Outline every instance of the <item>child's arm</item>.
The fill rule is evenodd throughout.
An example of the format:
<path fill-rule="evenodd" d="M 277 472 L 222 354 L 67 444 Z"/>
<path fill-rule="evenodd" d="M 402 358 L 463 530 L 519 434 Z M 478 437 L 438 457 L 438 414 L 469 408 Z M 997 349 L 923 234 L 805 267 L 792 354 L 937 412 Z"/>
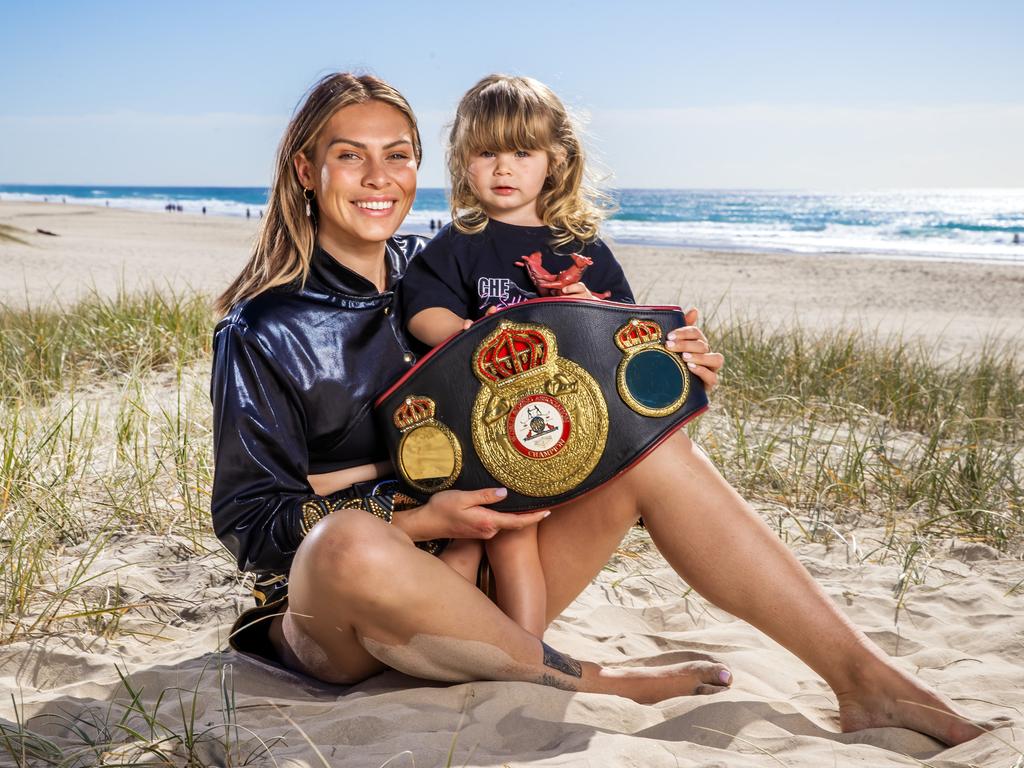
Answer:
<path fill-rule="evenodd" d="M 436 346 L 465 328 L 466 321 L 447 308 L 439 307 L 429 307 L 418 312 L 409 320 L 407 326 L 410 333 L 423 343 L 432 347 Z"/>

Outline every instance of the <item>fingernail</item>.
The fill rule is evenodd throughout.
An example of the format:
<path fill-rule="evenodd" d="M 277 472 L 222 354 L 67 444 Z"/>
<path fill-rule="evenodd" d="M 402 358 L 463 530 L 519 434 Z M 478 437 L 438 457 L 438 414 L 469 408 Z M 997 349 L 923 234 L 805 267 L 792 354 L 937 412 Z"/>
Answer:
<path fill-rule="evenodd" d="M 692 362 L 687 362 L 687 365 L 689 369 L 694 370 L 696 369 L 696 364 Z"/>
<path fill-rule="evenodd" d="M 688 352 L 684 352 L 682 356 L 683 356 L 684 359 L 689 360 L 692 358 L 692 354 Z"/>
<path fill-rule="evenodd" d="M 542 519 L 550 516 L 551 512 L 550 510 L 547 510 L 543 513 L 542 518 Z"/>
<path fill-rule="evenodd" d="M 500 498 L 504 498 L 508 495 L 508 491 L 505 487 L 495 489 L 495 495 Z"/>
<path fill-rule="evenodd" d="M 667 339 L 669 341 L 674 341 L 676 337 L 676 335 L 674 331 L 673 331 L 668 334 Z"/>
<path fill-rule="evenodd" d="M 719 674 L 719 678 L 723 684 L 729 684 L 732 678 L 731 673 L 727 670 L 722 669 Z"/>

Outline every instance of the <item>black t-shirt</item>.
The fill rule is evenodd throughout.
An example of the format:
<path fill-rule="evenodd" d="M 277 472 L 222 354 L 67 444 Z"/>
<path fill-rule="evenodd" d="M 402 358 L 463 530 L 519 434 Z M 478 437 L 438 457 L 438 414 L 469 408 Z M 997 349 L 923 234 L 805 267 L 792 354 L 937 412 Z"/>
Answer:
<path fill-rule="evenodd" d="M 587 244 L 575 243 L 553 249 L 551 245 L 551 231 L 546 227 L 517 226 L 491 220 L 482 232 L 472 235 L 462 234 L 450 224 L 444 227 L 410 265 L 401 284 L 401 299 L 407 320 L 422 310 L 433 307 L 447 308 L 461 318 L 478 319 L 492 306 L 500 308 L 539 296 L 525 267 L 515 265 L 529 254 L 540 250 L 544 269 L 554 275 L 574 265 L 572 253 L 592 258 L 593 264 L 586 268 L 581 280 L 592 293 L 610 291 L 609 301 L 636 303 L 621 267 L 607 246 L 599 239 Z"/>

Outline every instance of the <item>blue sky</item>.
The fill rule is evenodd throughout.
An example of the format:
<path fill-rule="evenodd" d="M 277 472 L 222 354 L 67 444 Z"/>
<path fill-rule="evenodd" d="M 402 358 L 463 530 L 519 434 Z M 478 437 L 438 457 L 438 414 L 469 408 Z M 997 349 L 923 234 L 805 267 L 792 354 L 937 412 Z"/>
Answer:
<path fill-rule="evenodd" d="M 84 2 L 17 3 L 0 0 L 0 182 L 265 185 L 279 133 L 302 93 L 320 75 L 339 68 L 372 71 L 402 89 L 420 116 L 426 151 L 421 186 L 442 186 L 441 136 L 459 95 L 481 76 L 496 70 L 530 75 L 549 83 L 586 121 L 589 144 L 616 186 L 730 187 L 1024 186 L 1024 2 L 623 2 L 387 3 Z"/>

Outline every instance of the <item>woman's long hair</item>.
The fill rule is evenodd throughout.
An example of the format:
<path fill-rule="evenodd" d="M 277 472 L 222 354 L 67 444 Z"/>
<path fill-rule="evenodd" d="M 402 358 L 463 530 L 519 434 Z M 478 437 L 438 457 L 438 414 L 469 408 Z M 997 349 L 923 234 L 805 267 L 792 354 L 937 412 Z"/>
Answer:
<path fill-rule="evenodd" d="M 277 286 L 306 281 L 316 237 L 316 210 L 311 218 L 306 216 L 303 190 L 293 164 L 294 158 L 301 152 L 312 162 L 317 139 L 326 124 L 337 111 L 347 106 L 375 100 L 394 106 L 408 119 L 412 131 L 414 156 L 418 166 L 422 157 L 422 147 L 414 113 L 405 98 L 393 87 L 372 75 L 357 76 L 349 73 L 336 73 L 324 77 L 311 88 L 289 123 L 278 149 L 273 183 L 252 256 L 240 274 L 215 302 L 214 307 L 219 316 L 225 314 L 238 303 Z"/>
<path fill-rule="evenodd" d="M 609 210 L 611 201 L 590 182 L 586 171 L 584 150 L 576 129 L 563 103 L 547 86 L 532 78 L 493 74 L 482 79 L 467 92 L 459 103 L 449 136 L 447 160 L 451 186 L 451 210 L 454 227 L 471 235 L 485 229 L 489 217 L 469 184 L 468 164 L 482 150 L 501 151 L 534 150 L 547 152 L 549 159 L 548 175 L 537 201 L 538 216 L 553 231 L 553 245 L 564 245 L 575 241 L 590 242 L 597 237 L 599 225 Z"/>

